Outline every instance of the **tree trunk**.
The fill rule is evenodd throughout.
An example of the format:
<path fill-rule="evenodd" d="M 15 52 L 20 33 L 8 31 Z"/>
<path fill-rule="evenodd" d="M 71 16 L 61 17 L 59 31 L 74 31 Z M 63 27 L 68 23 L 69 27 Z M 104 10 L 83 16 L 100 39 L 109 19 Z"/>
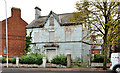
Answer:
<path fill-rule="evenodd" d="M 107 65 L 106 67 L 107 61 L 107 53 L 108 49 L 107 44 L 107 39 L 105 35 L 104 37 L 104 45 L 103 43 L 104 51 L 104 59 L 103 66 L 103 70 L 107 70 Z"/>

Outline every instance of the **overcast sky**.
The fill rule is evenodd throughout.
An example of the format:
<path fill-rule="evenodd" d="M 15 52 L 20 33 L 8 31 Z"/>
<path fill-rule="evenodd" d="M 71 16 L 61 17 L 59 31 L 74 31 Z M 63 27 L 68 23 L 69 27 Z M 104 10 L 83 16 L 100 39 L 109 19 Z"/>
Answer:
<path fill-rule="evenodd" d="M 41 13 L 42 16 L 48 15 L 51 10 L 55 12 L 57 14 L 66 13 L 70 13 L 76 11 L 75 7 L 75 3 L 80 0 L 6 0 L 7 2 L 7 17 L 10 17 L 11 15 L 11 8 L 13 7 L 20 8 L 21 10 L 21 15 L 24 20 L 28 23 L 30 23 L 35 17 L 35 11 L 34 9 L 37 5 L 40 9 L 41 7 L 42 12 Z M 0 21 L 4 20 L 5 18 L 5 4 L 4 0 L 0 0 Z"/>

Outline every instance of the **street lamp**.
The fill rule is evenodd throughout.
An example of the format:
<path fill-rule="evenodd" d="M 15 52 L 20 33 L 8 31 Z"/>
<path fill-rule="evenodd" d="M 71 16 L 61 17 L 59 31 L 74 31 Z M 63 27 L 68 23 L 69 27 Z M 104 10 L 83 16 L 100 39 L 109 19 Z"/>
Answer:
<path fill-rule="evenodd" d="M 8 67 L 8 35 L 7 22 L 7 4 L 6 0 L 4 0 L 5 4 L 5 8 L 6 16 L 6 42 L 7 54 L 7 69 Z"/>

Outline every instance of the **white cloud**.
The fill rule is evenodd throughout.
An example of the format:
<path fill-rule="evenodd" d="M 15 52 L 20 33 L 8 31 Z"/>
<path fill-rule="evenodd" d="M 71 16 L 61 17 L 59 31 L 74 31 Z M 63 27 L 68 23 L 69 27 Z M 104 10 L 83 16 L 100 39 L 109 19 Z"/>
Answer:
<path fill-rule="evenodd" d="M 51 10 L 58 14 L 63 13 L 67 13 L 74 12 L 75 10 L 75 3 L 79 0 L 6 0 L 7 2 L 7 13 L 9 18 L 11 15 L 11 9 L 12 7 L 16 7 L 21 9 L 22 17 L 26 22 L 30 23 L 34 18 L 34 17 L 35 9 L 34 11 L 35 6 L 37 6 L 42 9 L 42 12 L 41 13 L 43 16 L 48 15 Z M 0 9 L 1 7 L 0 12 L 0 20 L 1 22 L 4 18 L 5 20 L 5 7 L 4 0 L 0 0 L 0 7 L 1 5 Z"/>

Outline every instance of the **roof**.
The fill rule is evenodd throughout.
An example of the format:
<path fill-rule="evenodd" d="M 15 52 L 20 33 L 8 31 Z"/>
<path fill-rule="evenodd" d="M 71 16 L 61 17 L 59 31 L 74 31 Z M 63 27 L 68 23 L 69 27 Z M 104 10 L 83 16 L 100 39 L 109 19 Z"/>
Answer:
<path fill-rule="evenodd" d="M 30 24 L 25 27 L 28 28 L 40 28 L 44 27 L 44 26 L 46 22 L 50 16 L 52 14 L 58 22 L 60 25 L 61 26 L 65 26 L 74 25 L 78 25 L 77 23 L 73 23 L 71 20 L 70 22 L 70 18 L 74 17 L 73 16 L 73 14 L 71 13 L 57 14 L 52 11 L 51 10 L 48 16 L 41 16 L 37 19 L 34 19 Z"/>
<path fill-rule="evenodd" d="M 91 49 L 94 50 L 101 50 L 103 48 L 100 46 L 95 46 Z"/>

